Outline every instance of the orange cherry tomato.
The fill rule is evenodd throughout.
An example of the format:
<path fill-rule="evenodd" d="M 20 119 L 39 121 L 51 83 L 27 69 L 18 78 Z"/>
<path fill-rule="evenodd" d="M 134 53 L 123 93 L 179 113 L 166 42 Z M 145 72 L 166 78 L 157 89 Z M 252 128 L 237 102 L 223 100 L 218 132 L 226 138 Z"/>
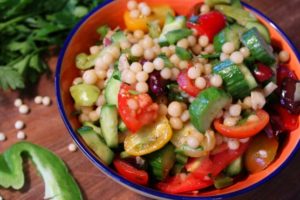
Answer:
<path fill-rule="evenodd" d="M 163 26 L 164 23 L 167 15 L 169 13 L 175 15 L 175 14 L 173 10 L 170 6 L 166 5 L 163 5 L 159 6 L 151 7 L 152 13 L 151 15 L 146 17 L 142 16 L 141 16 L 137 18 L 132 18 L 129 11 L 126 11 L 124 14 L 124 18 L 125 24 L 127 29 L 131 31 L 138 30 L 143 30 L 144 32 L 148 32 L 148 28 L 147 24 L 151 21 L 158 20 L 160 24 L 160 26 Z"/>
<path fill-rule="evenodd" d="M 245 162 L 245 166 L 248 171 L 252 173 L 258 172 L 263 170 L 264 169 L 273 161 L 275 157 L 277 152 L 278 146 L 279 145 L 277 139 L 274 137 L 271 138 L 266 135 L 268 134 L 263 133 L 262 134 L 256 135 L 252 140 L 246 152 L 245 153 L 245 158 L 244 156 Z"/>
<path fill-rule="evenodd" d="M 234 138 L 238 138 L 240 139 L 249 137 L 253 136 L 257 134 L 268 124 L 269 120 L 269 115 L 266 111 L 262 110 L 255 111 L 258 119 L 259 120 L 255 121 L 250 121 L 252 122 L 247 121 L 244 123 L 240 125 L 232 126 L 234 127 L 227 126 L 222 123 L 221 119 L 216 119 L 214 122 L 214 126 L 217 131 L 221 134 L 227 137 Z"/>

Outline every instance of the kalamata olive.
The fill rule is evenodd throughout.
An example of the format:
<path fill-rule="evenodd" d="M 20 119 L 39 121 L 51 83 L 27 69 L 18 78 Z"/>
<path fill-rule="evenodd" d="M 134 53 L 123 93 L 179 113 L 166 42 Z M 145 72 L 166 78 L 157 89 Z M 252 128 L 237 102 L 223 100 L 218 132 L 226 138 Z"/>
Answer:
<path fill-rule="evenodd" d="M 288 78 L 283 79 L 281 86 L 280 97 L 280 101 L 281 105 L 288 109 L 292 114 L 300 114 L 300 101 L 299 97 L 300 89 L 300 81 L 298 81 L 292 78 L 286 77 Z"/>
<path fill-rule="evenodd" d="M 152 72 L 149 77 L 149 81 L 148 81 L 150 89 L 154 95 L 158 96 L 166 94 L 166 89 L 167 81 L 161 77 L 160 72 L 156 70 Z"/>
<path fill-rule="evenodd" d="M 255 69 L 254 70 L 254 75 L 257 81 L 262 83 L 263 82 L 268 80 L 273 76 L 273 72 L 270 67 L 263 65 L 265 64 L 258 63 Z"/>
<path fill-rule="evenodd" d="M 287 77 L 297 80 L 297 78 L 294 72 L 289 69 L 286 67 L 281 65 L 281 67 L 280 65 L 277 69 L 277 86 L 278 84 L 280 90 L 282 82 L 285 78 L 289 78 Z"/>

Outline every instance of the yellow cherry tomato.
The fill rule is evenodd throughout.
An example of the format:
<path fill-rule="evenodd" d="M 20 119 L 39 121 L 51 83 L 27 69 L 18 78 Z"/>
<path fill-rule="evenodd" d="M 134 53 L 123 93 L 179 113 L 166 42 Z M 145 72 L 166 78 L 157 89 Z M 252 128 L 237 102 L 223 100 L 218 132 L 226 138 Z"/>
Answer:
<path fill-rule="evenodd" d="M 161 117 L 153 124 L 144 127 L 137 132 L 133 134 L 128 135 L 125 139 L 124 144 L 125 151 L 129 154 L 135 156 L 141 156 L 155 151 L 161 148 L 169 142 L 172 136 L 172 130 L 168 120 L 166 117 Z"/>
<path fill-rule="evenodd" d="M 151 15 L 146 17 L 144 16 L 140 16 L 137 18 L 132 18 L 129 11 L 126 11 L 124 14 L 124 18 L 125 24 L 127 29 L 131 31 L 138 30 L 143 30 L 144 32 L 148 32 L 148 28 L 147 25 L 150 21 L 159 20 L 160 26 L 163 26 L 164 23 L 167 15 L 169 13 L 173 15 L 175 15 L 174 11 L 170 6 L 166 5 L 161 5 L 163 6 L 156 6 L 151 8 L 152 12 L 152 14 Z"/>
<path fill-rule="evenodd" d="M 198 131 L 191 123 L 187 123 L 181 130 L 175 131 L 171 139 L 171 143 L 175 146 L 176 146 L 178 150 L 182 151 L 186 156 L 193 157 L 202 157 L 208 155 L 211 150 L 213 150 L 216 144 L 215 133 L 211 130 L 207 130 L 204 134 L 199 132 Z M 190 136 L 191 137 L 199 142 L 199 146 L 198 148 L 194 148 L 189 146 L 187 140 Z"/>

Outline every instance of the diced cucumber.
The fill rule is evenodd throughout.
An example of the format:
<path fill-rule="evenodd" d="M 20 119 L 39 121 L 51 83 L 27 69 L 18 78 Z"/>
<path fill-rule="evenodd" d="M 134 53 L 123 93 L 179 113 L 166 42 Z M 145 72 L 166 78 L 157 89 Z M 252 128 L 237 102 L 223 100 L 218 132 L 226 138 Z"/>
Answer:
<path fill-rule="evenodd" d="M 240 0 L 231 0 L 231 4 L 233 7 L 242 8 L 242 5 Z"/>
<path fill-rule="evenodd" d="M 212 122 L 221 110 L 231 102 L 231 96 L 227 94 L 224 90 L 213 87 L 211 87 L 202 91 L 197 97 L 191 104 L 189 108 L 189 110 L 191 122 L 199 131 L 203 133 L 210 127 Z"/>
<path fill-rule="evenodd" d="M 250 71 L 245 65 L 241 64 L 240 66 L 239 64 L 239 67 L 245 78 L 245 79 L 247 82 L 250 89 L 251 90 L 257 87 L 258 85 L 254 77 Z"/>
<path fill-rule="evenodd" d="M 159 38 L 159 43 L 162 47 L 163 46 L 168 44 L 168 41 L 166 35 L 168 33 L 175 30 L 180 30 L 186 27 L 186 18 L 183 16 L 179 16 L 175 17 L 169 14 L 168 14 L 163 28 Z"/>
<path fill-rule="evenodd" d="M 181 173 L 181 172 L 184 168 L 184 165 L 179 163 L 175 163 L 173 167 L 170 172 L 170 175 L 173 176 L 174 176 Z"/>
<path fill-rule="evenodd" d="M 79 85 L 75 85 L 71 86 L 70 91 L 71 95 L 74 100 L 76 105 L 79 106 L 93 106 L 97 100 L 100 94 L 100 91 L 98 87 L 94 85 L 84 84 L 77 84 Z"/>
<path fill-rule="evenodd" d="M 250 94 L 250 90 L 257 86 L 256 82 L 249 70 L 243 65 L 240 66 L 235 64 L 231 61 L 230 60 L 226 60 L 213 67 L 213 72 L 220 75 L 222 77 L 225 88 L 234 98 L 238 98 L 239 99 L 247 96 Z"/>
<path fill-rule="evenodd" d="M 78 130 L 78 131 L 85 142 L 88 146 L 88 147 L 92 149 L 96 154 L 105 164 L 110 165 L 114 157 L 114 152 L 100 139 L 95 131 L 90 127 L 83 127 L 79 129 Z"/>
<path fill-rule="evenodd" d="M 240 173 L 241 173 L 243 166 L 242 162 L 242 158 L 241 156 L 239 157 L 230 164 L 225 170 L 226 174 L 229 176 L 235 176 L 239 174 Z"/>
<path fill-rule="evenodd" d="M 175 157 L 174 146 L 170 143 L 166 145 L 166 146 L 159 150 L 153 153 L 148 156 L 149 159 L 148 160 L 150 166 L 151 172 L 157 180 L 164 180 L 165 178 L 169 173 L 169 172 L 172 168 L 175 162 Z"/>
<path fill-rule="evenodd" d="M 118 145 L 118 113 L 117 109 L 115 105 L 111 105 L 105 104 L 107 105 L 102 106 L 100 120 L 101 128 L 103 135 L 105 141 L 107 145 L 111 148 L 116 148 Z"/>
<path fill-rule="evenodd" d="M 214 184 L 215 188 L 220 189 L 227 187 L 233 184 L 233 178 L 227 176 L 220 174 L 222 175 L 218 175 L 214 180 Z"/>
<path fill-rule="evenodd" d="M 91 127 L 99 136 L 103 138 L 102 132 L 100 127 L 97 126 L 90 122 L 84 122 L 83 125 L 86 126 Z"/>
<path fill-rule="evenodd" d="M 175 155 L 176 159 L 176 163 L 177 162 L 181 164 L 186 164 L 188 160 L 188 156 L 185 155 L 180 153 L 176 153 L 176 157 Z"/>
<path fill-rule="evenodd" d="M 244 45 L 250 50 L 251 56 L 255 58 L 257 60 L 265 64 L 270 66 L 276 62 L 276 60 L 271 48 L 266 42 L 258 31 L 256 27 L 255 27 L 253 28 L 252 28 L 243 34 L 241 40 Z"/>
<path fill-rule="evenodd" d="M 241 25 L 243 25 L 243 26 L 249 22 L 256 22 L 257 20 L 257 18 L 251 13 L 247 11 L 242 8 L 226 5 L 217 5 L 216 4 L 215 9 L 221 12 L 225 15 L 234 19 Z"/>
<path fill-rule="evenodd" d="M 193 31 L 189 29 L 185 28 L 182 29 L 174 30 L 167 33 L 165 36 L 167 39 L 168 44 L 174 44 L 178 41 L 191 35 L 192 35 Z"/>
<path fill-rule="evenodd" d="M 222 46 L 227 42 L 232 42 L 234 45 L 236 50 L 237 49 L 240 47 L 240 37 L 242 34 L 246 29 L 243 27 L 237 24 L 232 24 L 234 25 L 228 26 L 225 28 L 219 33 L 214 37 L 214 42 L 213 40 L 214 47 L 217 52 L 221 52 L 222 50 Z"/>
<path fill-rule="evenodd" d="M 214 5 L 221 4 L 230 4 L 231 2 L 231 0 L 205 0 L 205 2 L 204 0 L 205 4 L 210 5 L 208 6 L 213 7 Z"/>
<path fill-rule="evenodd" d="M 120 158 L 123 159 L 132 157 L 133 156 L 129 154 L 125 151 L 122 151 L 120 154 Z"/>
<path fill-rule="evenodd" d="M 175 52 L 178 57 L 182 60 L 191 60 L 193 58 L 192 53 L 185 49 L 181 47 L 176 46 Z"/>
<path fill-rule="evenodd" d="M 125 124 L 121 119 L 118 126 L 118 128 L 120 132 L 124 132 L 128 130 Z"/>
<path fill-rule="evenodd" d="M 118 106 L 118 95 L 122 82 L 114 77 L 114 73 L 107 83 L 106 87 L 105 88 L 105 92 L 104 90 L 105 97 L 107 104 L 109 104 L 113 105 Z"/>
<path fill-rule="evenodd" d="M 127 40 L 127 39 L 123 31 L 116 31 L 112 36 L 111 38 L 113 43 L 118 43 L 122 41 Z"/>
<path fill-rule="evenodd" d="M 161 29 L 159 23 L 159 21 L 157 20 L 152 21 L 148 22 L 147 27 L 148 25 L 149 35 L 153 38 L 157 38 L 159 37 L 161 33 Z"/>
<path fill-rule="evenodd" d="M 250 29 L 256 27 L 259 33 L 262 35 L 266 42 L 270 44 L 271 40 L 269 31 L 264 25 L 259 22 L 249 22 L 244 26 L 248 29 Z"/>

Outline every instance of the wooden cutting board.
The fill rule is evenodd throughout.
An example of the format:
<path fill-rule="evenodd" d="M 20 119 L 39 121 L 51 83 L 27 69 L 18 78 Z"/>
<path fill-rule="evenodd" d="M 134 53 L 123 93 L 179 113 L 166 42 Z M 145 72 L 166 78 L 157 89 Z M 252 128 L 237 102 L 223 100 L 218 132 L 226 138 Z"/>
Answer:
<path fill-rule="evenodd" d="M 53 73 L 49 76 L 43 76 L 39 84 L 21 93 L 0 91 L 0 132 L 4 132 L 8 138 L 6 142 L 0 142 L 0 153 L 4 152 L 10 145 L 18 141 L 16 137 L 16 131 L 14 127 L 15 121 L 19 119 L 24 121 L 26 125 L 25 131 L 27 135 L 27 140 L 50 149 L 62 158 L 68 165 L 73 175 L 81 187 L 84 199 L 95 200 L 147 200 L 149 199 L 136 194 L 112 181 L 98 170 L 80 151 L 73 153 L 69 152 L 67 147 L 72 141 L 62 121 L 57 109 L 55 95 Z M 251 192 L 233 199 L 249 199 L 253 200 L 257 199 L 300 199 L 300 189 L 298 180 L 300 176 L 300 153 L 298 152 L 295 157 L 283 171 L 269 182 Z M 262 11 L 273 20 L 285 31 L 295 44 L 298 49 L 300 48 L 300 39 L 299 35 L 300 29 L 300 14 L 299 10 L 300 4 L 300 0 L 288 0 L 284 1 L 280 0 L 254 0 L 247 2 Z M 37 174 L 34 168 L 29 161 L 25 161 L 26 184 L 22 190 L 18 191 L 0 188 L 0 195 L 6 200 L 36 200 L 43 199 L 44 191 L 44 185 L 42 180 Z M 16 97 L 21 97 L 25 102 L 30 107 L 31 111 L 29 115 L 21 115 L 13 104 Z M 33 98 L 37 95 L 46 96 L 50 96 L 53 104 L 49 107 L 34 104 Z M 51 71 L 55 72 L 56 57 L 50 60 L 51 66 Z"/>

